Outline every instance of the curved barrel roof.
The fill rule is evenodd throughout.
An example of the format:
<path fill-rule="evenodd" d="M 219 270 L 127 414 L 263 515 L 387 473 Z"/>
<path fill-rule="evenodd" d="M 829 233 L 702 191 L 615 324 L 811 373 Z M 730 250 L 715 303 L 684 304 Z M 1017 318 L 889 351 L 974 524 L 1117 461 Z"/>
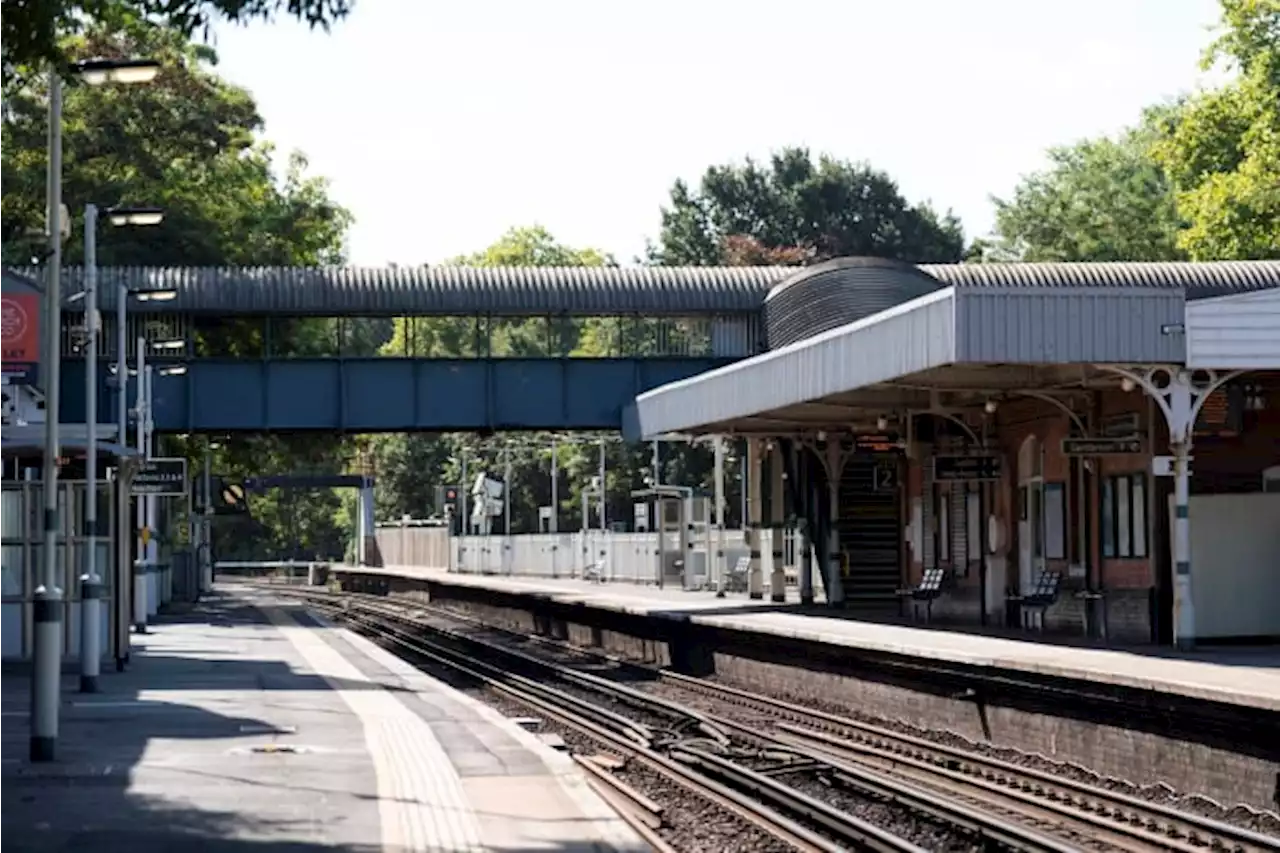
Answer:
<path fill-rule="evenodd" d="M 504 315 L 619 315 L 632 314 L 681 316 L 759 311 L 772 287 L 798 272 L 796 267 L 576 267 L 566 268 L 441 266 L 420 268 L 184 267 L 104 267 L 99 270 L 100 305 L 113 308 L 121 285 L 134 289 L 174 289 L 179 294 L 173 301 L 136 303 L 130 310 L 152 313 L 303 316 Z M 1280 287 L 1280 260 L 1232 262 L 921 264 L 917 268 L 943 285 L 985 288 L 1122 287 L 1185 289 L 1189 300 Z M 62 290 L 73 294 L 83 288 L 83 268 L 65 268 Z M 43 277 L 38 269 L 16 270 L 39 281 Z"/>
<path fill-rule="evenodd" d="M 544 315 L 565 313 L 579 315 L 677 315 L 755 312 L 772 284 L 789 273 L 787 269 L 766 267 L 476 267 L 444 266 L 421 268 L 287 268 L 283 267 L 171 268 L 101 268 L 98 283 L 102 306 L 113 306 L 121 284 L 132 289 L 176 289 L 178 298 L 163 302 L 142 302 L 130 308 L 152 313 L 307 316 L 377 315 Z M 83 269 L 75 266 L 64 271 L 63 291 L 73 293 L 83 289 Z"/>

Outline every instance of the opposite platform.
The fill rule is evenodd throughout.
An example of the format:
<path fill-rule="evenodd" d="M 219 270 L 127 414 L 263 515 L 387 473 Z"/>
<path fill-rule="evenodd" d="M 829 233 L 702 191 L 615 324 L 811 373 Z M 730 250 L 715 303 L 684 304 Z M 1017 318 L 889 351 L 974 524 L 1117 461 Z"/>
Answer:
<path fill-rule="evenodd" d="M 265 853 L 319 853 L 323 851 L 638 851 L 648 849 L 586 785 L 573 762 L 494 710 L 428 676 L 363 638 L 263 594 L 227 587 L 186 616 L 166 619 L 138 643 L 129 672 L 103 675 L 103 693 L 87 697 L 73 692 L 74 678 L 66 678 L 58 762 L 44 766 L 26 763 L 28 678 L 6 675 L 3 685 L 3 840 L 6 851 L 79 851 L 140 853 L 261 850 Z"/>
<path fill-rule="evenodd" d="M 392 575 L 532 597 L 646 617 L 678 619 L 701 625 L 885 653 L 1082 680 L 1280 711 L 1280 649 L 1222 650 L 1182 653 L 1156 648 L 1115 649 L 1039 640 L 1007 638 L 940 628 L 869 621 L 817 608 L 801 609 L 797 603 L 777 605 L 747 599 L 743 594 L 718 599 L 711 592 L 690 592 L 624 584 L 600 584 L 583 580 L 469 575 L 419 567 L 334 567 L 334 571 Z"/>

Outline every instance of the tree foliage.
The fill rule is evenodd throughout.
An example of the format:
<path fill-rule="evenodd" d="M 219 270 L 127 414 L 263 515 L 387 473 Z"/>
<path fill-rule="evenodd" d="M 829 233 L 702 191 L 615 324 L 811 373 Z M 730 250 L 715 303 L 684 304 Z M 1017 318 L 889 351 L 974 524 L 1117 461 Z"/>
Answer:
<path fill-rule="evenodd" d="M 161 205 L 166 217 L 159 227 L 116 229 L 99 220 L 98 261 L 104 265 L 314 265 L 339 261 L 350 214 L 330 199 L 325 182 L 307 175 L 303 155 L 293 154 L 281 180 L 272 173 L 272 149 L 261 139 L 262 120 L 249 93 L 216 77 L 216 55 L 174 30 L 134 19 L 92 24 L 59 45 L 71 57 L 148 55 L 160 59 L 164 69 L 150 85 L 93 88 L 68 81 L 64 101 L 64 198 L 74 225 L 64 258 L 68 264 L 81 263 L 84 204 Z M 47 88 L 41 78 L 16 81 L 6 92 L 1 206 L 5 262 L 27 263 L 36 245 L 24 236 L 44 228 Z M 340 502 L 332 492 L 298 496 L 277 493 L 253 497 L 254 521 L 218 520 L 217 538 L 223 554 L 335 553 L 348 535 L 334 521 Z M 213 451 L 215 471 L 233 476 L 342 471 L 349 452 L 341 436 L 267 436 L 227 438 Z M 264 338 L 261 322 L 227 320 L 197 327 L 198 354 L 253 354 Z M 334 320 L 293 320 L 279 328 L 275 337 L 301 352 L 320 348 L 335 335 Z M 163 436 L 163 454 L 191 454 L 194 470 L 201 470 L 205 439 Z"/>
<path fill-rule="evenodd" d="M 1280 258 L 1280 0 L 1221 0 L 1223 32 L 1207 51 L 1202 65 L 1207 68 L 1220 61 L 1236 72 L 1235 78 L 1224 86 L 1194 95 L 1176 110 L 1166 113 L 1161 124 L 1162 137 L 1152 151 L 1171 179 L 1176 194 L 1177 210 L 1186 223 L 1177 243 L 1193 260 Z"/>
<path fill-rule="evenodd" d="M 774 154 L 766 166 L 749 159 L 744 163 L 709 167 L 696 190 L 679 180 L 672 186 L 670 204 L 662 210 L 662 228 L 658 246 L 651 249 L 652 260 L 667 265 L 715 265 L 760 257 L 758 253 L 742 253 L 748 246 L 791 253 L 782 257 L 818 260 L 851 255 L 884 257 L 916 262 L 957 262 L 963 253 L 963 237 L 958 219 L 950 213 L 940 216 L 927 204 L 909 205 L 891 178 L 865 164 L 857 164 L 824 155 L 814 159 L 806 148 L 786 148 Z"/>
<path fill-rule="evenodd" d="M 990 259 L 1073 262 L 1086 261 L 1147 261 L 1179 259 L 1182 255 L 1177 246 L 1179 223 L 1172 186 L 1162 168 L 1151 157 L 1150 148 L 1156 137 L 1153 127 L 1147 126 L 1114 137 L 1085 140 L 1072 145 L 1054 148 L 1048 152 L 1049 168 L 1022 179 L 1009 200 L 995 198 L 997 240 L 985 247 Z"/>
<path fill-rule="evenodd" d="M 329 24 L 344 17 L 352 7 L 352 0 L 6 0 L 0 30 L 3 41 L 3 71 L 6 84 L 21 73 L 49 63 L 60 65 L 81 57 L 69 50 L 65 37 L 80 30 L 88 20 L 116 23 L 128 19 L 158 24 L 183 36 L 190 36 L 199 31 L 207 31 L 212 22 L 219 19 L 240 23 L 273 19 L 282 11 L 315 27 L 327 28 Z M 149 56 L 145 53 L 134 53 L 135 57 Z"/>
<path fill-rule="evenodd" d="M 99 24 L 67 42 L 67 50 L 74 58 L 144 53 L 162 60 L 163 71 L 148 85 L 91 87 L 69 83 L 64 94 L 63 198 L 77 221 L 87 203 L 161 206 L 166 215 L 158 227 L 114 230 L 99 241 L 98 262 L 105 265 L 312 265 L 338 262 L 351 214 L 328 198 L 327 183 L 306 173 L 306 157 L 294 152 L 281 182 L 272 173 L 272 149 L 260 136 L 263 123 L 250 93 L 215 76 L 216 54 L 173 31 L 134 21 L 118 31 Z M 47 88 L 41 80 L 15 87 L 7 98 L 4 124 L 2 221 L 5 262 L 22 263 L 28 261 L 32 246 L 23 236 L 43 229 L 46 172 Z M 76 221 L 63 258 L 73 265 L 82 259 L 81 223 Z"/>

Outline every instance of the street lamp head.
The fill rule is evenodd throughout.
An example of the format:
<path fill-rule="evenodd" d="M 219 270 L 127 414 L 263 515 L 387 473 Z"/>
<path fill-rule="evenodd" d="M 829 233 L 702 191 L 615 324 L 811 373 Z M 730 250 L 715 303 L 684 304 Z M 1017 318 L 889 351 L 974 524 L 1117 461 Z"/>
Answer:
<path fill-rule="evenodd" d="M 158 369 L 159 376 L 175 376 L 184 375 L 188 372 L 186 364 L 165 365 Z"/>
<path fill-rule="evenodd" d="M 156 289 L 154 290 L 131 290 L 130 294 L 140 302 L 158 302 L 171 301 L 177 298 L 177 291 L 173 289 Z"/>
<path fill-rule="evenodd" d="M 113 207 L 106 210 L 106 215 L 113 226 L 157 226 L 164 220 L 164 213 L 162 209 L 155 207 Z"/>
<path fill-rule="evenodd" d="M 181 339 L 166 339 L 162 340 L 151 341 L 149 345 L 153 350 L 173 351 L 185 348 L 186 344 L 185 340 Z"/>
<path fill-rule="evenodd" d="M 150 83 L 157 76 L 161 63 L 152 59 L 99 59 L 82 60 L 72 64 L 72 70 L 79 78 L 89 85 L 97 86 L 109 83 L 130 84 Z"/>

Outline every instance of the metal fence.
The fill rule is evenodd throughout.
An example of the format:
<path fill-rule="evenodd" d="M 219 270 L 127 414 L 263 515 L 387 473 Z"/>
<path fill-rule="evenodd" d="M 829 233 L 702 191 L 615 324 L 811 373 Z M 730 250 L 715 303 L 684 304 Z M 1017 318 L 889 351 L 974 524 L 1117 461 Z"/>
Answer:
<path fill-rule="evenodd" d="M 544 578 L 587 578 L 601 581 L 703 588 L 712 583 L 715 543 L 704 538 L 692 540 L 683 551 L 675 534 L 621 533 L 593 530 L 574 533 L 472 536 L 451 536 L 445 528 L 388 525 L 377 530 L 378 549 L 383 567 L 405 567 L 462 573 Z M 750 554 L 741 530 L 725 531 L 723 569 L 731 569 Z M 783 567 L 789 583 L 795 584 L 797 573 L 797 538 L 792 531 L 778 531 L 783 537 Z M 772 570 L 772 546 L 774 531 L 761 531 L 762 568 L 768 575 Z M 660 550 L 660 534 L 666 537 Z"/>

